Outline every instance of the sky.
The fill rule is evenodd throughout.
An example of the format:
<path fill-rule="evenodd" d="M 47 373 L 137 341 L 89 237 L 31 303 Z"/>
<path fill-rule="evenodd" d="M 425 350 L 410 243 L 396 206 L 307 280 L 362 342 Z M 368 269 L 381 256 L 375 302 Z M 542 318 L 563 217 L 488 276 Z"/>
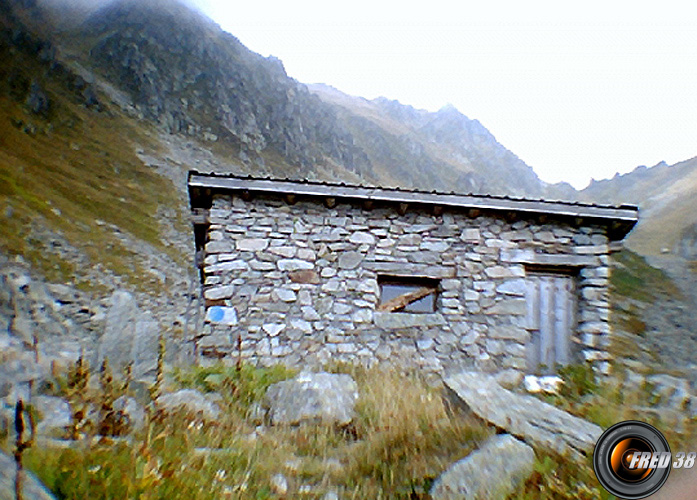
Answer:
<path fill-rule="evenodd" d="M 282 59 L 288 75 L 304 83 L 326 83 L 348 94 L 371 99 L 382 96 L 433 112 L 450 103 L 471 119 L 478 119 L 502 144 L 531 166 L 545 182 L 566 181 L 581 189 L 593 178 L 601 179 L 664 161 L 671 164 L 697 156 L 697 3 L 668 0 L 660 2 L 593 0 L 578 2 L 527 0 L 523 1 L 389 2 L 356 0 L 351 3 L 301 0 L 278 2 L 231 2 L 227 0 L 190 0 L 253 51 Z"/>

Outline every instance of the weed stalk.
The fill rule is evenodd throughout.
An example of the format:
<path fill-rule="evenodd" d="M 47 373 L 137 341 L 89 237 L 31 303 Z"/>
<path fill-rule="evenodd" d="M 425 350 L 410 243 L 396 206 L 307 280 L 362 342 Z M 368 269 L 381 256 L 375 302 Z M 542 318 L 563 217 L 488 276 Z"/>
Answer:
<path fill-rule="evenodd" d="M 25 426 L 24 418 L 25 412 L 24 400 L 20 399 L 16 402 L 15 413 L 16 446 L 14 452 L 14 456 L 16 464 L 15 487 L 15 496 L 16 500 L 22 500 L 23 496 L 22 492 L 23 468 L 22 456 L 24 451 L 32 445 L 34 440 L 35 426 L 33 414 L 30 408 L 27 413 L 29 418 L 29 426 L 30 434 L 29 439 L 24 440 Z"/>

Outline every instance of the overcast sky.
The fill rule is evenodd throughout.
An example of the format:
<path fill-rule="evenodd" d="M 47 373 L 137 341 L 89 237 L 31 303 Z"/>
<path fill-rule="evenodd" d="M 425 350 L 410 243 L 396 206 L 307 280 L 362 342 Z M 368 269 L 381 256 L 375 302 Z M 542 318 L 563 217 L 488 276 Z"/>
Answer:
<path fill-rule="evenodd" d="M 665 160 L 670 164 L 697 156 L 697 3 L 670 0 L 648 2 L 634 1 L 481 1 L 397 3 L 376 1 L 330 2 L 323 1 L 235 2 L 220 0 L 191 0 L 254 52 L 281 58 L 290 77 L 306 83 L 327 83 L 346 93 L 369 98 L 383 96 L 433 112 L 449 102 L 470 118 L 477 118 L 504 145 L 532 167 L 545 182 L 567 181 L 582 188 L 593 178 L 600 179 Z"/>

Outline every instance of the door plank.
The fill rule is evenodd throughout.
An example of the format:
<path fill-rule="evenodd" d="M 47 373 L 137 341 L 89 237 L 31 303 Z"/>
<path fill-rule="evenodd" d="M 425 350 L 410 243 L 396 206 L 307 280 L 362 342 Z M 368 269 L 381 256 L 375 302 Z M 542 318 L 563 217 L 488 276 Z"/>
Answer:
<path fill-rule="evenodd" d="M 540 286 L 540 340 L 541 354 L 540 352 L 541 361 L 546 367 L 545 371 L 550 373 L 554 368 L 554 311 L 553 288 L 552 278 L 546 276 L 542 276 Z"/>
<path fill-rule="evenodd" d="M 540 279 L 536 276 L 531 276 L 527 279 L 526 286 L 527 319 L 530 338 L 526 350 L 528 369 L 531 373 L 536 373 L 541 362 L 540 357 L 540 339 L 539 324 L 540 312 L 539 305 Z"/>
<path fill-rule="evenodd" d="M 555 362 L 563 366 L 567 365 L 569 361 L 568 352 L 569 333 L 568 326 L 569 323 L 568 318 L 570 313 L 569 309 L 569 284 L 570 278 L 564 277 L 558 277 L 554 279 L 554 298 L 555 302 L 554 311 L 555 343 Z"/>

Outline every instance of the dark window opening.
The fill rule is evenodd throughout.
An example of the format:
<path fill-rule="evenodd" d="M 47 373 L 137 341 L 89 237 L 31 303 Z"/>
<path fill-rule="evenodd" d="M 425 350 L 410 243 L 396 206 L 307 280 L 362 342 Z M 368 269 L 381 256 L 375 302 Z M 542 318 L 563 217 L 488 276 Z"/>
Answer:
<path fill-rule="evenodd" d="M 439 286 L 439 280 L 427 278 L 412 277 L 378 276 L 378 282 L 380 289 L 380 301 L 377 310 L 387 312 L 432 313 L 437 310 L 437 298 Z"/>

